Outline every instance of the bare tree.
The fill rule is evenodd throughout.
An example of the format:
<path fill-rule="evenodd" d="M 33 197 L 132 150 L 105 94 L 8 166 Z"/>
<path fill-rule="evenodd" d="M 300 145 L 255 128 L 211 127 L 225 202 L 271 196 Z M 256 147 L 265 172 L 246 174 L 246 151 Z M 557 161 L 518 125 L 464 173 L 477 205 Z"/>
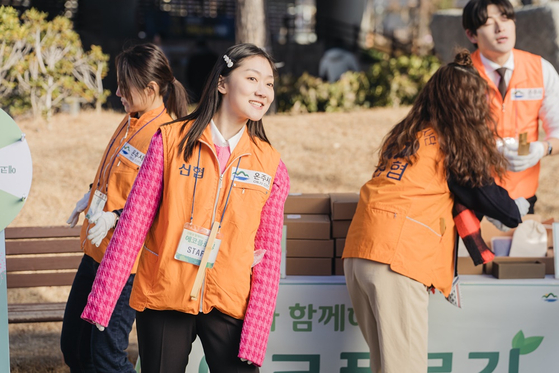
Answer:
<path fill-rule="evenodd" d="M 236 5 L 236 43 L 252 43 L 259 47 L 266 48 L 267 34 L 264 0 L 237 0 Z"/>

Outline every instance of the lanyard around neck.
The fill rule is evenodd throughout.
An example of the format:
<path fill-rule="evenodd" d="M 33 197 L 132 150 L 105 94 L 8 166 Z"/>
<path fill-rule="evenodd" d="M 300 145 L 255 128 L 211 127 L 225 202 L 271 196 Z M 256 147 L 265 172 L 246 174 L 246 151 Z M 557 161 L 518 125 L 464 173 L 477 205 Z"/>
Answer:
<path fill-rule="evenodd" d="M 122 146 L 118 151 L 111 155 L 111 160 L 110 168 L 107 164 L 108 172 L 104 167 L 105 163 L 108 156 L 112 148 L 114 143 L 118 137 L 124 127 L 122 127 L 111 143 L 103 161 L 103 165 L 101 169 L 102 175 L 110 175 L 115 161 L 117 157 L 115 156 L 122 150 Z M 127 142 L 127 143 L 131 143 L 132 139 L 139 133 L 148 125 L 162 115 L 166 108 L 162 108 L 164 109 L 155 117 L 150 120 L 142 126 L 139 130 L 135 132 Z M 123 138 L 120 139 L 119 144 L 120 146 L 123 141 L 127 138 L 130 126 L 130 122 L 131 120 L 129 116 L 126 128 L 126 132 Z M 101 174 L 97 184 L 97 190 L 101 180 Z M 108 189 L 108 181 L 105 187 L 105 194 Z"/>
<path fill-rule="evenodd" d="M 199 151 L 198 155 L 197 166 L 194 175 L 195 181 L 193 190 L 192 205 L 191 212 L 190 223 L 191 225 L 193 221 L 194 207 L 198 176 L 197 178 L 197 172 L 199 169 L 201 154 L 201 148 L 202 144 L 200 142 L 199 147 Z M 227 197 L 219 225 L 219 229 L 221 227 L 223 220 L 228 204 L 230 195 L 236 176 L 236 172 L 235 172 L 231 181 L 231 184 L 228 192 Z M 236 169 L 237 171 L 240 165 L 241 158 L 240 156 L 237 165 Z M 220 196 L 216 196 L 217 199 Z"/>

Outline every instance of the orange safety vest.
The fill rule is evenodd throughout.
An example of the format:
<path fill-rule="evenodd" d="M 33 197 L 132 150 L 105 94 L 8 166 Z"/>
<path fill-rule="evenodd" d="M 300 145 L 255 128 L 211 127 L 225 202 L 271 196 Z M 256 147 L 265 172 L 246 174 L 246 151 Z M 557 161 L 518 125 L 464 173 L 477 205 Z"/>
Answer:
<path fill-rule="evenodd" d="M 110 141 L 104 153 L 91 189 L 90 198 L 85 213 L 89 209 L 95 190 L 99 190 L 107 195 L 107 201 L 104 207 L 104 211 L 111 211 L 123 208 L 153 136 L 162 124 L 172 121 L 163 104 L 156 109 L 146 112 L 139 118 L 130 118 L 130 124 L 128 129 L 128 114 L 117 128 Z M 98 248 L 87 239 L 88 230 L 92 224 L 85 218 L 80 237 L 82 248 L 85 254 L 91 257 L 97 262 L 101 262 L 114 231 L 114 229 L 110 229 Z M 137 267 L 137 259 L 131 272 L 135 274 Z"/>
<path fill-rule="evenodd" d="M 260 222 L 261 212 L 270 194 L 280 158 L 279 153 L 268 144 L 256 138 L 252 140 L 246 131 L 233 151 L 222 176 L 209 125 L 203 133 L 188 162 L 184 160 L 177 147 L 183 134 L 180 130 L 182 122 L 161 127 L 164 149 L 164 176 L 162 198 L 158 212 L 148 234 L 141 252 L 139 264 L 130 300 L 131 307 L 141 312 L 146 308 L 157 310 L 175 310 L 189 314 L 208 313 L 214 308 L 237 319 L 244 319 L 251 286 L 251 269 L 254 257 L 254 241 Z M 220 231 L 222 241 L 214 266 L 207 269 L 201 297 L 191 301 L 190 296 L 198 266 L 175 259 L 174 256 L 185 224 L 190 222 L 191 215 L 195 226 L 210 229 L 213 222 L 223 219 Z M 233 171 L 239 168 L 232 184 Z M 228 198 L 225 214 L 224 209 Z"/>
<path fill-rule="evenodd" d="M 417 152 L 417 159 L 412 165 L 401 159 L 392 160 L 385 168 L 377 168 L 370 181 L 361 188 L 359 202 L 347 235 L 343 258 L 360 258 L 388 264 L 393 271 L 413 279 L 428 286 L 432 285 L 446 296 L 450 294 L 454 272 L 454 245 L 455 241 L 454 224 L 452 213 L 453 197 L 448 187 L 443 161 L 444 157 L 440 151 L 437 134 L 430 128 L 418 133 L 420 146 Z"/>
<path fill-rule="evenodd" d="M 512 76 L 507 88 L 507 93 L 503 100 L 496 86 L 486 73 L 478 49 L 472 55 L 473 64 L 487 82 L 491 93 L 491 110 L 497 121 L 497 132 L 502 138 L 509 137 L 518 139 L 519 133 L 528 132 L 528 142 L 538 141 L 539 113 L 545 93 L 544 89 L 541 57 L 524 51 L 513 49 L 514 67 Z M 519 197 L 529 198 L 535 195 L 538 187 L 540 167 L 540 162 L 534 166 L 521 172 L 508 172 L 502 180 L 496 179 L 497 183 L 508 191 L 511 198 L 515 199 Z"/>

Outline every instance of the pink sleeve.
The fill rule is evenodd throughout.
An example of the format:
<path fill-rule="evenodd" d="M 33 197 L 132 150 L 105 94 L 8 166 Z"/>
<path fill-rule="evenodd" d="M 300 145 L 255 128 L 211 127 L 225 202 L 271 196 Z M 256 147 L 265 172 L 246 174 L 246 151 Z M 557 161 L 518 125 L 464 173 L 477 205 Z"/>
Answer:
<path fill-rule="evenodd" d="M 160 202 L 163 185 L 164 155 L 162 135 L 159 130 L 154 136 L 127 200 L 123 212 L 98 270 L 85 308 L 81 316 L 84 320 L 104 326 L 108 326 L 113 310 L 130 273 L 157 211 Z"/>
<path fill-rule="evenodd" d="M 284 164 L 281 160 L 274 179 L 272 191 L 262 211 L 260 224 L 255 239 L 255 250 L 266 249 L 265 257 L 253 269 L 250 297 L 243 325 L 239 354 L 239 358 L 244 358 L 259 366 L 263 363 L 269 335 L 273 319 L 280 278 L 281 248 L 281 242 L 283 227 L 283 214 L 285 201 L 289 190 L 289 175 Z"/>

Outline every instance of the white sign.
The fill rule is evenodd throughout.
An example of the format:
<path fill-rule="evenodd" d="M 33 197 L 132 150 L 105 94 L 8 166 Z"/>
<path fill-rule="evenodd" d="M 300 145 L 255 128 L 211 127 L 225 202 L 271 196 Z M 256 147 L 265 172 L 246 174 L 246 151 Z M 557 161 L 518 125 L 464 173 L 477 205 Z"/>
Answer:
<path fill-rule="evenodd" d="M 16 124 L 10 116 L 0 109 L 0 150 L 0 230 L 2 230 L 17 216 L 29 194 L 32 176 L 32 167 L 31 156 L 27 142 Z"/>
<path fill-rule="evenodd" d="M 556 350 L 559 345 L 559 281 L 549 277 L 544 280 L 499 280 L 488 276 L 462 276 L 463 309 L 459 309 L 451 305 L 439 294 L 431 296 L 429 310 L 429 372 L 466 373 L 478 372 L 491 373 L 547 373 L 559 371 L 559 355 Z M 273 328 L 270 337 L 265 361 L 261 369 L 262 373 L 310 372 L 315 373 L 370 373 L 368 348 L 355 321 L 344 278 L 340 276 L 315 277 L 289 276 L 281 281 Z M 201 346 L 197 339 L 191 354 L 187 373 L 208 373 Z"/>

